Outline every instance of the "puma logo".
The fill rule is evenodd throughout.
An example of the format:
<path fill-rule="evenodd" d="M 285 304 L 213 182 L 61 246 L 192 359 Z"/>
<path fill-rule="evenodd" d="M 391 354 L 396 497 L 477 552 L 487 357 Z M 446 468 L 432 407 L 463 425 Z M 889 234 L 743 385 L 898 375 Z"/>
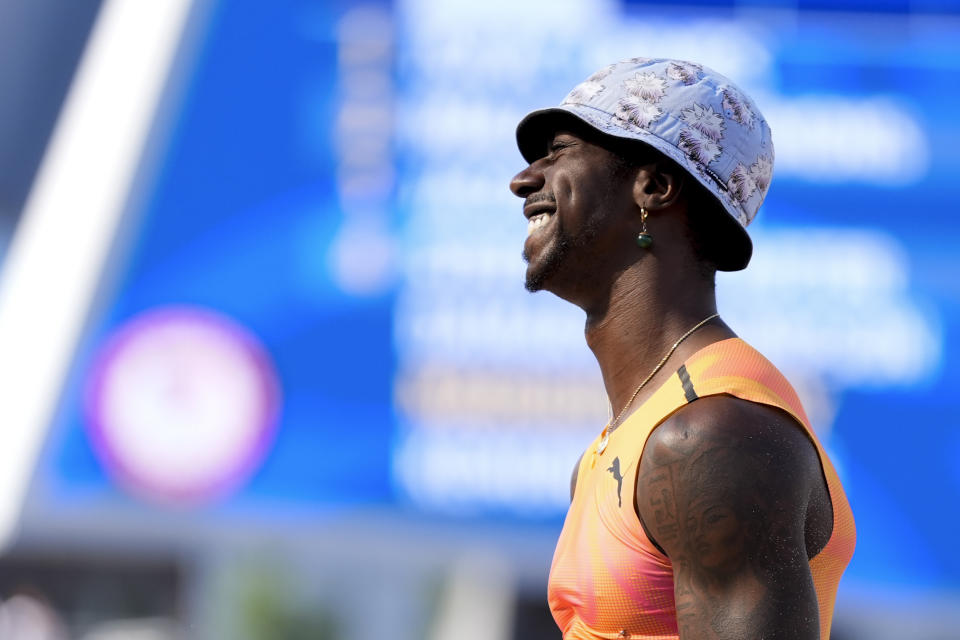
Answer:
<path fill-rule="evenodd" d="M 621 494 L 623 478 L 620 469 L 619 457 L 615 457 L 611 466 L 607 469 L 617 481 L 618 485 L 618 507 L 622 507 L 622 503 Z"/>

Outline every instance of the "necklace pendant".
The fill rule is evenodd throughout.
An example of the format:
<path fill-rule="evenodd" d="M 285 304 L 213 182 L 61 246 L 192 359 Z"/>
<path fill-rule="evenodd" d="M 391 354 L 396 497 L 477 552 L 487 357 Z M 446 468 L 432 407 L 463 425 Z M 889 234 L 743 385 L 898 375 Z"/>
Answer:
<path fill-rule="evenodd" d="M 606 448 L 609 440 L 609 433 L 604 429 L 603 435 L 600 441 L 597 446 L 596 450 L 598 455 L 602 454 Z"/>

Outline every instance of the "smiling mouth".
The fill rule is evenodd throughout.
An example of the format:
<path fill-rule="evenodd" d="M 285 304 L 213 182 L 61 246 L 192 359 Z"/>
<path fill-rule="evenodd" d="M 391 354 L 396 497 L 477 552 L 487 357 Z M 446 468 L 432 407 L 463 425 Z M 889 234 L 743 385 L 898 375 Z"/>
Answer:
<path fill-rule="evenodd" d="M 533 234 L 533 233 L 547 224 L 554 214 L 546 212 L 544 213 L 538 214 L 531 217 L 528 222 L 528 236 Z"/>

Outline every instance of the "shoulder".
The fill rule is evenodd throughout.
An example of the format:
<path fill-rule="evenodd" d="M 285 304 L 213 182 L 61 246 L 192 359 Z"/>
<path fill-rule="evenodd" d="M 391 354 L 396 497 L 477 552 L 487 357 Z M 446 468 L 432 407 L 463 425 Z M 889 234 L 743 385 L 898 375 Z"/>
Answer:
<path fill-rule="evenodd" d="M 780 410 L 727 396 L 707 396 L 687 405 L 657 427 L 648 439 L 638 472 L 636 509 L 651 539 L 671 559 L 680 637 L 771 637 L 816 638 L 818 633 L 817 599 L 808 562 L 810 552 L 805 540 L 805 516 L 820 463 L 816 451 L 800 424 Z"/>
<path fill-rule="evenodd" d="M 794 418 L 779 409 L 728 396 L 707 396 L 699 399 L 676 412 L 655 429 L 646 442 L 639 466 L 636 493 L 637 510 L 651 540 L 667 554 L 695 515 L 699 518 L 722 510 L 743 524 L 761 514 L 770 525 L 775 520 L 779 526 L 801 537 L 811 490 L 821 481 L 820 463 L 817 451 L 802 427 Z M 664 508 L 671 505 L 673 517 Z M 679 522 L 680 517 L 687 518 L 687 523 Z"/>
<path fill-rule="evenodd" d="M 766 467 L 772 464 L 787 465 L 778 467 L 781 472 L 789 470 L 819 472 L 819 459 L 816 449 L 802 426 L 791 416 L 778 408 L 724 395 L 703 397 L 683 407 L 654 429 L 645 446 L 641 463 L 648 461 L 668 462 L 674 459 L 682 459 L 692 463 L 691 455 L 700 457 L 709 452 L 715 457 L 752 460 Z"/>

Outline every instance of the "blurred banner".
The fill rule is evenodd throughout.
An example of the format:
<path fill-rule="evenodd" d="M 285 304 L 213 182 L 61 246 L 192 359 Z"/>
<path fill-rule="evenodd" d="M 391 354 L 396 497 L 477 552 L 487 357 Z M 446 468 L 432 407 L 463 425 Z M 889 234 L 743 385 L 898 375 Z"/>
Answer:
<path fill-rule="evenodd" d="M 756 255 L 747 271 L 719 277 L 720 310 L 731 325 L 785 371 L 796 386 L 842 474 L 862 533 L 846 582 L 960 588 L 960 561 L 939 505 L 958 496 L 955 373 L 944 366 L 958 347 L 948 331 L 958 321 L 957 195 L 955 140 L 960 128 L 951 116 L 960 56 L 953 46 L 957 21 L 895 11 L 872 15 L 788 10 L 756 3 L 718 3 L 715 12 L 693 3 L 667 8 L 635 4 L 563 2 L 544 7 L 489 3 L 482 10 L 412 1 L 404 4 L 398 135 L 402 190 L 397 201 L 405 221 L 403 274 L 393 320 L 399 363 L 396 381 L 400 439 L 394 457 L 397 484 L 407 498 L 431 510 L 508 512 L 520 518 L 564 511 L 571 463 L 605 423 L 605 404 L 594 361 L 583 343 L 581 312 L 548 296 L 528 296 L 519 285 L 522 220 L 519 203 L 504 188 L 511 173 L 522 167 L 513 140 L 513 127 L 527 109 L 559 103 L 570 87 L 611 61 L 640 54 L 701 61 L 735 79 L 758 103 L 772 126 L 777 152 L 774 186 L 753 228 Z"/>
<path fill-rule="evenodd" d="M 37 318 L 33 340 L 55 329 L 70 337 L 65 379 L 4 377 L 4 394 L 39 394 L 42 410 L 28 424 L 0 411 L 4 423 L 46 435 L 22 513 L 13 556 L 41 557 L 70 540 L 77 555 L 107 554 L 118 540 L 139 558 L 138 575 L 167 575 L 153 609 L 114 612 L 178 638 L 171 620 L 195 624 L 211 637 L 299 637 L 232 616 L 240 607 L 326 637 L 451 637 L 472 619 L 463 594 L 485 593 L 500 637 L 554 637 L 542 603 L 550 554 L 568 502 L 570 472 L 580 453 L 606 422 L 606 401 L 597 366 L 583 340 L 582 312 L 546 294 L 526 294 L 520 253 L 527 225 L 507 182 L 523 166 L 513 129 L 526 111 L 559 103 L 569 89 L 609 62 L 638 55 L 696 60 L 728 76 L 753 96 L 772 127 L 777 156 L 771 192 L 751 230 L 756 252 L 747 271 L 718 276 L 719 310 L 731 326 L 788 374 L 843 479 L 859 527 L 858 549 L 841 584 L 835 638 L 892 638 L 904 635 L 894 621 L 932 610 L 907 636 L 932 639 L 957 621 L 943 612 L 960 610 L 960 556 L 951 537 L 960 519 L 946 508 L 960 499 L 960 373 L 948 364 L 960 355 L 960 233 L 956 103 L 960 97 L 960 8 L 945 2 L 695 1 L 663 4 L 630 1 L 346 2 L 212 0 L 194 4 L 178 31 L 178 54 L 149 76 L 160 87 L 152 129 L 136 134 L 139 154 L 113 187 L 127 195 L 121 216 L 106 232 L 110 255 L 89 291 L 80 290 L 77 314 Z M 10 247 L 21 241 L 30 212 L 0 180 Z M 463 555 L 476 547 L 499 558 L 481 571 Z M 11 278 L 12 257 L 0 242 L 0 278 Z M 180 613 L 165 603 L 187 592 L 192 605 Z M 39 189 L 55 148 L 53 141 L 33 185 Z M 69 211 L 81 228 L 97 211 Z M 2 122 L 0 149 L 14 136 Z M 307 615 L 309 599 L 325 604 Z"/>

